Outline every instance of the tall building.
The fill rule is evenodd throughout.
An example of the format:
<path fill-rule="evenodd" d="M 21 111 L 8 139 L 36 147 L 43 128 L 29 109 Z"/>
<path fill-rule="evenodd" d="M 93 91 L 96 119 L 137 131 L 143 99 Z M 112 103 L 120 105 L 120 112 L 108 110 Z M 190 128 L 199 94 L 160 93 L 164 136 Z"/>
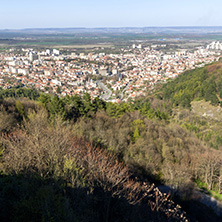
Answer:
<path fill-rule="evenodd" d="M 218 40 L 217 42 L 214 41 L 208 45 L 207 46 L 206 48 L 208 49 L 217 50 L 222 50 L 222 42 L 221 44 Z"/>
<path fill-rule="evenodd" d="M 60 55 L 60 51 L 56 49 L 53 49 L 53 54 L 56 55 Z"/>
<path fill-rule="evenodd" d="M 38 55 L 31 52 L 30 51 L 29 58 L 29 59 L 31 62 L 35 60 L 38 60 Z"/>
<path fill-rule="evenodd" d="M 51 53 L 50 49 L 47 49 L 46 51 L 46 55 L 50 55 Z"/>

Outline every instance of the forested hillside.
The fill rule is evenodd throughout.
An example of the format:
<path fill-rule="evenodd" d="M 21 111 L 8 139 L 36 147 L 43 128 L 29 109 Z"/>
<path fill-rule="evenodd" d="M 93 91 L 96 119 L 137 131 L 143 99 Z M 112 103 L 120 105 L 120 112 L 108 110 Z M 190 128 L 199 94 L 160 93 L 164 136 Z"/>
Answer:
<path fill-rule="evenodd" d="M 218 105 L 222 99 L 222 61 L 209 65 L 203 68 L 195 69 L 196 70 L 187 71 L 174 80 L 165 85 L 163 91 L 162 95 L 164 99 L 168 99 L 176 106 L 180 105 L 184 107 L 191 107 L 191 101 L 198 99 L 206 99 L 204 100 L 209 101 L 214 105 Z"/>
<path fill-rule="evenodd" d="M 146 97 L 119 104 L 107 103 L 96 97 L 93 101 L 87 93 L 82 98 L 77 95 L 73 96 L 60 97 L 40 93 L 33 90 L 21 88 L 14 88 L 7 90 L 0 90 L 1 99 L 0 114 L 1 147 L 0 166 L 1 175 L 0 180 L 0 215 L 1 221 L 186 221 L 186 219 L 193 221 L 221 221 L 219 217 L 214 214 L 210 209 L 199 203 L 194 191 L 200 187 L 221 199 L 222 177 L 222 142 L 221 136 L 222 128 L 221 121 L 199 115 L 193 112 L 191 101 L 196 100 L 205 100 L 214 105 L 220 105 L 222 78 L 222 63 L 217 63 L 204 68 L 187 72 L 163 86 L 163 88 Z M 153 183 L 157 185 L 166 185 L 177 190 L 180 195 L 170 196 L 164 195 L 156 189 Z M 182 204 L 182 209 L 177 204 Z"/>
<path fill-rule="evenodd" d="M 185 212 L 176 204 L 172 201 L 169 195 L 164 195 L 150 182 L 146 180 L 140 180 L 120 157 L 119 152 L 114 152 L 94 139 L 83 135 L 78 128 L 80 121 L 91 121 L 98 113 L 109 112 L 108 118 L 118 118 L 131 109 L 128 104 L 117 105 L 107 104 L 97 98 L 92 102 L 87 94 L 83 99 L 77 96 L 64 98 L 52 97 L 42 94 L 38 97 L 38 101 L 30 100 L 30 94 L 24 94 L 27 98 L 12 94 L 10 99 L 7 91 L 2 90 L 0 118 L 1 143 L 0 170 L 1 174 L 0 179 L 0 215 L 1 221 L 145 221 L 186 221 L 187 217 Z M 17 91 L 12 88 L 9 92 Z M 20 92 L 27 91 L 21 88 Z"/>

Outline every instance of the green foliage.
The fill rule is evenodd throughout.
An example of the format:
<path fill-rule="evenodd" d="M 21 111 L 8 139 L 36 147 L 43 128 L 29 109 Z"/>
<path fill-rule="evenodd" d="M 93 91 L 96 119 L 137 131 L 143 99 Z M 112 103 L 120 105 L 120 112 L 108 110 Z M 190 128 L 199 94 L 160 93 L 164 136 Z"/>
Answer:
<path fill-rule="evenodd" d="M 222 194 L 219 194 L 218 192 L 211 190 L 209 190 L 210 195 L 216 199 L 216 200 L 221 201 L 222 201 Z"/>
<path fill-rule="evenodd" d="M 22 104 L 18 99 L 15 104 L 17 110 L 22 117 L 25 117 L 26 115 L 24 111 L 24 109 Z"/>
<path fill-rule="evenodd" d="M 195 182 L 199 188 L 206 190 L 207 190 L 207 184 L 202 182 L 199 178 L 195 180 Z"/>
<path fill-rule="evenodd" d="M 106 106 L 106 103 L 102 100 L 98 98 L 100 97 L 96 97 L 93 101 L 92 103 L 94 107 L 94 108 L 96 111 L 101 110 L 105 110 Z"/>
<path fill-rule="evenodd" d="M 63 118 L 65 118 L 66 113 L 65 112 L 65 105 L 62 100 L 58 96 L 54 96 L 47 105 L 47 108 L 51 116 L 54 117 L 58 115 L 62 117 Z"/>
<path fill-rule="evenodd" d="M 51 97 L 47 94 L 42 94 L 44 93 L 40 94 L 39 99 L 38 97 L 38 101 L 44 105 L 44 107 L 47 107 L 47 105 L 50 101 Z"/>
<path fill-rule="evenodd" d="M 145 126 L 144 121 L 140 119 L 136 119 L 138 120 L 134 120 L 131 124 L 132 127 L 137 127 L 144 128 Z"/>
<path fill-rule="evenodd" d="M 87 93 L 86 92 L 83 96 L 83 100 L 84 112 L 84 116 L 86 117 L 90 117 L 91 113 L 92 113 L 96 110 L 95 109 L 91 101 L 91 96 Z"/>
<path fill-rule="evenodd" d="M 132 142 L 136 143 L 135 142 L 140 138 L 140 135 L 138 127 L 136 127 L 133 135 Z"/>
<path fill-rule="evenodd" d="M 171 100 L 174 105 L 177 106 L 179 105 L 186 108 L 191 108 L 191 101 L 195 99 L 206 99 L 204 100 L 209 101 L 214 105 L 218 105 L 219 101 L 217 95 L 220 95 L 222 80 L 221 76 L 217 74 L 221 72 L 221 66 L 217 66 L 217 64 L 214 64 L 208 67 L 187 71 L 179 76 L 178 78 L 173 81 L 168 82 L 164 87 L 163 92 L 163 99 Z"/>
<path fill-rule="evenodd" d="M 13 98 L 26 97 L 32 100 L 37 100 L 40 95 L 40 94 L 37 90 L 33 89 L 24 88 L 18 87 L 14 87 L 16 88 L 6 89 L 7 90 L 0 89 L 0 98 L 4 98 L 13 97 Z"/>
<path fill-rule="evenodd" d="M 129 112 L 132 111 L 132 110 L 129 104 L 125 103 L 115 104 L 117 103 L 110 103 L 110 102 L 106 104 L 106 111 L 108 115 L 114 117 L 118 117 L 116 118 L 123 116 L 124 114 Z"/>
<path fill-rule="evenodd" d="M 157 110 L 155 112 L 155 117 L 159 119 L 160 120 L 169 120 L 169 117 L 167 113 L 165 112 L 161 112 L 158 107 Z"/>
<path fill-rule="evenodd" d="M 62 175 L 65 180 L 67 184 L 74 188 L 75 187 L 85 187 L 86 182 L 84 176 L 83 169 L 77 166 L 75 159 L 70 157 L 66 155 L 64 159 L 62 174 Z"/>
<path fill-rule="evenodd" d="M 207 187 L 208 187 L 206 183 L 203 183 L 200 179 L 196 179 L 195 182 L 199 188 L 203 189 L 204 190 L 213 197 L 217 200 L 220 201 L 222 201 L 222 194 L 219 194 L 218 192 L 211 190 L 208 189 Z"/>
<path fill-rule="evenodd" d="M 157 107 L 156 110 L 152 107 L 151 102 L 147 99 L 137 99 L 131 103 L 131 106 L 133 110 L 137 110 L 141 112 L 140 113 L 150 119 L 156 118 L 160 120 L 164 120 L 168 121 L 169 119 L 168 111 L 164 108 L 166 108 L 164 103 L 161 104 L 161 107 Z M 165 111 L 160 111 L 163 110 Z"/>
<path fill-rule="evenodd" d="M 199 132 L 199 128 L 194 124 L 189 123 L 185 123 L 185 127 L 190 131 L 194 131 L 195 133 Z"/>

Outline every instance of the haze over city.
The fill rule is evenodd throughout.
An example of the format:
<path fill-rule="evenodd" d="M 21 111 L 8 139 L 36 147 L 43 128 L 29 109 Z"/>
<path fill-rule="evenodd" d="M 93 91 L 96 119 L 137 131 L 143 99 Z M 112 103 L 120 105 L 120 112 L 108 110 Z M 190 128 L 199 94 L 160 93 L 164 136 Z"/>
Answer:
<path fill-rule="evenodd" d="M 78 1 L 64 0 L 65 1 L 54 0 L 42 1 L 44 0 L 34 1 L 22 0 L 18 1 L 14 0 L 9 0 L 7 1 L 2 1 L 0 11 L 0 21 L 1 19 L 0 29 L 13 29 L 36 28 L 49 28 L 56 27 L 60 28 L 73 27 L 86 27 L 90 28 L 95 27 L 136 27 L 159 26 L 220 26 L 222 23 L 222 17 L 221 12 L 222 2 L 218 0 L 209 1 L 205 0 L 184 0 L 180 1 L 172 0 L 167 1 L 161 0 L 137 0 L 139 1 L 126 0 L 116 1 L 118 0 L 109 1 L 93 0 Z"/>

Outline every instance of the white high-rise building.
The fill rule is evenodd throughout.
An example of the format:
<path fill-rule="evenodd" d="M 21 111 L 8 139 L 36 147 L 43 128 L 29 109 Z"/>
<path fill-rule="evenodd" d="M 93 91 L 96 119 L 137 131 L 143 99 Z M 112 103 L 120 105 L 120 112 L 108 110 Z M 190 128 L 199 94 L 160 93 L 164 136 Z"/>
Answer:
<path fill-rule="evenodd" d="M 60 53 L 60 51 L 56 49 L 53 49 L 53 54 L 55 55 L 59 55 Z"/>
<path fill-rule="evenodd" d="M 207 46 L 206 48 L 208 49 L 217 50 L 222 50 L 222 42 L 221 44 L 218 40 L 217 42 L 214 41 L 208 45 Z"/>
<path fill-rule="evenodd" d="M 51 53 L 50 49 L 47 49 L 46 52 L 47 55 L 50 55 Z"/>

